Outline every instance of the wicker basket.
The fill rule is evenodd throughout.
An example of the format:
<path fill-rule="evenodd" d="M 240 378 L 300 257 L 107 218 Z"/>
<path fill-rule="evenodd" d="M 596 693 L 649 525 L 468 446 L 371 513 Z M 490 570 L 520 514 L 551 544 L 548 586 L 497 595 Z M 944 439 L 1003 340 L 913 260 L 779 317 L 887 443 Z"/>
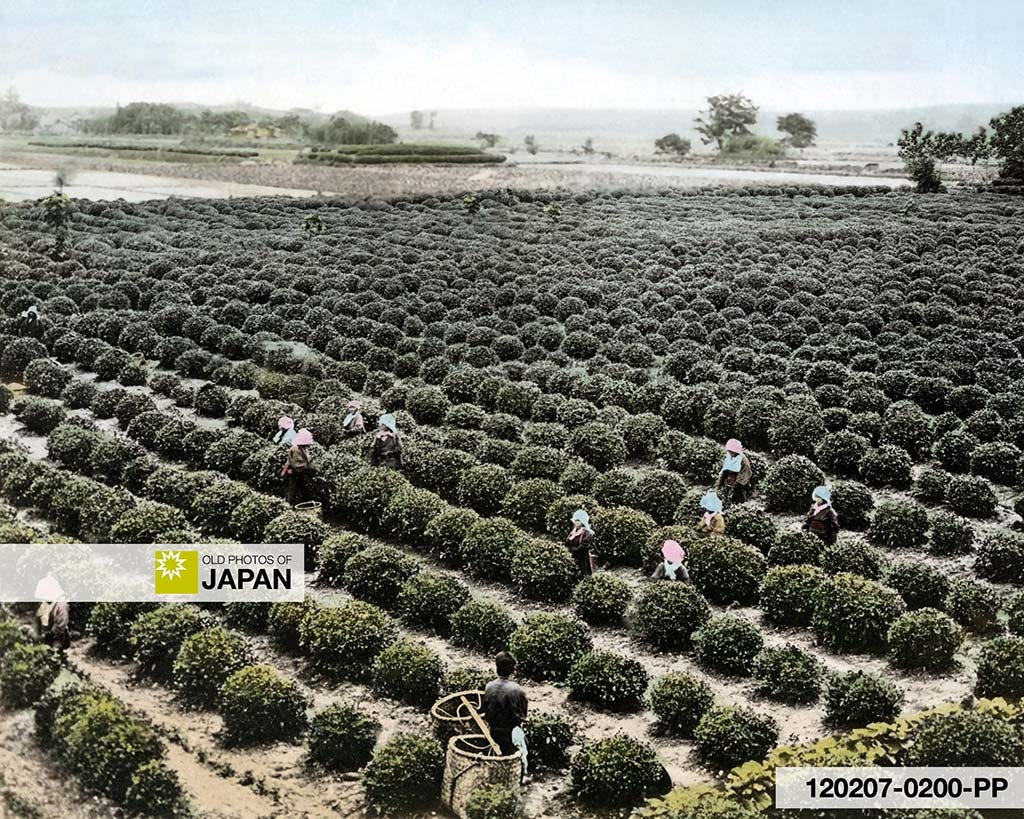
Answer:
<path fill-rule="evenodd" d="M 322 504 L 317 501 L 305 501 L 294 506 L 294 511 L 313 517 L 322 518 Z"/>
<path fill-rule="evenodd" d="M 510 755 L 494 756 L 487 738 L 478 734 L 465 734 L 452 737 L 449 741 L 442 784 L 442 802 L 460 819 L 466 819 L 466 805 L 476 788 L 487 785 L 500 785 L 516 792 L 520 786 L 522 775 L 522 763 L 519 751 Z"/>

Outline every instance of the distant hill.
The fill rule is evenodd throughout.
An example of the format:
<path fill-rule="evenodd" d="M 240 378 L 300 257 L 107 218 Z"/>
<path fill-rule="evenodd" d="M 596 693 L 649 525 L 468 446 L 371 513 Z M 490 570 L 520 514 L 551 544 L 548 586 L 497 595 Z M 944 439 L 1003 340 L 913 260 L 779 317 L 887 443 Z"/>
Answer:
<path fill-rule="evenodd" d="M 526 134 L 534 134 L 541 144 L 580 143 L 592 136 L 596 145 L 601 140 L 634 143 L 649 143 L 658 137 L 673 131 L 690 137 L 696 146 L 699 141 L 692 127 L 697 110 L 659 110 L 625 109 L 588 110 L 574 109 L 454 109 L 437 111 L 436 131 L 444 136 L 470 138 L 478 131 L 497 133 L 518 143 Z M 837 142 L 872 145 L 885 145 L 896 141 L 902 128 L 910 127 L 917 121 L 923 122 L 926 128 L 969 132 L 987 123 L 991 117 L 1012 107 L 1006 103 L 956 105 L 884 110 L 802 111 L 817 123 L 819 142 Z M 410 131 L 409 114 L 405 112 L 382 116 L 377 119 L 399 130 L 403 137 L 428 138 L 429 130 Z M 761 110 L 756 132 L 776 136 L 775 118 L 789 111 Z"/>

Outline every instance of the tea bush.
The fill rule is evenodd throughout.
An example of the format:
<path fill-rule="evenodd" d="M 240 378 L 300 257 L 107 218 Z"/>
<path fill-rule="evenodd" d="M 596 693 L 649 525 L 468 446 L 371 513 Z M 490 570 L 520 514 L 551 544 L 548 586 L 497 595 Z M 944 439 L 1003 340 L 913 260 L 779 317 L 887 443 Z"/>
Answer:
<path fill-rule="evenodd" d="M 515 484 L 502 501 L 501 514 L 524 529 L 539 533 L 545 530 L 547 509 L 563 495 L 561 489 L 554 481 L 538 478 L 521 481 Z"/>
<path fill-rule="evenodd" d="M 386 744 L 377 748 L 365 769 L 362 780 L 368 800 L 380 810 L 391 814 L 409 811 L 428 806 L 439 798 L 445 754 L 440 744 L 431 737 L 400 733 L 391 738 Z"/>
<path fill-rule="evenodd" d="M 31 706 L 42 697 L 45 691 L 57 677 L 61 668 L 61 660 L 57 651 L 49 646 L 25 642 L 15 644 L 6 650 L 0 658 L 0 705 L 9 709 L 16 709 Z"/>
<path fill-rule="evenodd" d="M 512 583 L 520 595 L 536 600 L 562 602 L 568 600 L 579 577 L 579 572 L 572 557 L 564 545 L 547 540 L 533 539 L 519 546 L 512 558 L 510 572 Z"/>
<path fill-rule="evenodd" d="M 901 447 L 890 445 L 884 445 L 867 451 L 862 458 L 859 465 L 860 476 L 866 485 L 874 487 L 908 488 L 912 482 L 912 469 L 913 465 L 910 455 Z"/>
<path fill-rule="evenodd" d="M 830 576 L 849 572 L 871 580 L 879 580 L 883 577 L 888 564 L 884 555 L 877 549 L 860 540 L 841 540 L 835 544 L 823 546 L 821 557 L 821 566 Z"/>
<path fill-rule="evenodd" d="M 844 573 L 829 578 L 817 591 L 814 598 L 814 612 L 812 616 L 812 627 L 819 642 L 833 651 L 848 652 L 883 653 L 887 647 L 887 633 L 893 622 L 905 612 L 905 603 L 895 591 L 874 581 L 852 574 Z"/>
<path fill-rule="evenodd" d="M 1018 699 L 1024 697 L 1024 638 L 1017 636 L 1000 636 L 983 643 L 977 658 L 977 679 L 974 690 L 976 696 L 989 698 L 1002 697 L 1009 699 Z"/>
<path fill-rule="evenodd" d="M 913 744 L 907 751 L 907 764 L 915 766 L 994 766 L 1015 765 L 1024 755 L 1024 739 L 1012 724 L 994 715 L 972 711 L 932 714 L 923 718 L 917 727 Z"/>
<path fill-rule="evenodd" d="M 634 602 L 631 623 L 635 635 L 648 644 L 663 650 L 682 651 L 691 647 L 693 633 L 710 620 L 711 611 L 705 598 L 689 584 L 667 582 L 650 584 L 639 592 Z"/>
<path fill-rule="evenodd" d="M 315 669 L 324 675 L 356 680 L 368 679 L 374 660 L 397 639 L 397 628 L 387 613 L 366 601 L 356 600 L 338 607 L 320 607 L 310 610 L 303 616 L 299 626 L 300 645 L 309 655 Z"/>
<path fill-rule="evenodd" d="M 735 602 L 750 604 L 756 600 L 758 588 L 767 569 L 765 559 L 756 548 L 726 537 L 710 536 L 690 543 L 687 564 L 694 586 L 713 602 L 728 604 Z"/>
<path fill-rule="evenodd" d="M 500 466 L 489 464 L 485 464 L 467 469 L 461 476 L 457 492 L 459 502 L 464 505 L 483 515 L 495 515 L 500 511 L 502 502 L 512 487 L 513 481 L 507 470 Z"/>
<path fill-rule="evenodd" d="M 408 639 L 401 639 L 384 648 L 377 656 L 372 669 L 373 692 L 381 696 L 389 697 L 419 708 L 428 708 L 439 698 L 444 670 L 444 665 L 440 658 L 424 644 Z"/>
<path fill-rule="evenodd" d="M 997 498 L 991 484 L 983 478 L 972 476 L 955 476 L 950 481 L 947 487 L 945 500 L 948 506 L 956 513 L 967 517 L 980 518 L 988 518 L 994 514 L 997 503 Z"/>
<path fill-rule="evenodd" d="M 697 661 L 701 666 L 734 676 L 748 676 L 751 672 L 754 658 L 763 647 L 763 638 L 760 631 L 751 623 L 739 617 L 727 614 L 714 617 L 694 633 L 693 639 Z"/>
<path fill-rule="evenodd" d="M 520 674 L 539 681 L 550 680 L 564 680 L 576 660 L 591 649 L 591 638 L 585 625 L 579 621 L 557 614 L 542 612 L 529 615 L 509 638 L 509 649 L 518 661 Z"/>
<path fill-rule="evenodd" d="M 308 700 L 295 683 L 280 676 L 272 667 L 265 665 L 249 665 L 231 674 L 220 689 L 218 710 L 223 720 L 225 742 L 232 745 L 244 745 L 292 739 L 302 734 L 306 729 Z"/>
<path fill-rule="evenodd" d="M 566 681 L 571 699 L 588 703 L 597 707 L 628 711 L 641 708 L 649 680 L 648 674 L 642 663 L 634 659 L 603 651 L 593 651 L 582 655 L 574 663 L 569 671 Z"/>
<path fill-rule="evenodd" d="M 871 542 L 893 548 L 909 548 L 918 546 L 926 542 L 929 523 L 926 508 L 912 501 L 884 501 L 877 506 L 867 535 Z"/>
<path fill-rule="evenodd" d="M 822 540 L 812 533 L 803 531 L 788 531 L 780 534 L 776 542 L 770 549 L 767 556 L 769 566 L 776 567 L 791 565 L 819 565 L 821 560 Z"/>
<path fill-rule="evenodd" d="M 970 553 L 974 540 L 974 529 L 967 520 L 951 513 L 939 511 L 932 514 L 930 518 L 930 528 L 929 549 L 936 555 L 958 555 Z"/>
<path fill-rule="evenodd" d="M 344 586 L 344 571 L 347 561 L 357 553 L 362 551 L 370 546 L 370 541 L 361 535 L 351 532 L 340 532 L 331 535 L 325 539 L 319 550 L 318 559 L 318 582 L 324 583 L 330 586 Z"/>
<path fill-rule="evenodd" d="M 800 455 L 787 455 L 776 462 L 769 470 L 764 479 L 762 487 L 766 507 L 769 511 L 780 512 L 803 513 L 808 507 L 812 490 L 825 482 L 824 473 L 809 459 Z"/>
<path fill-rule="evenodd" d="M 411 627 L 427 629 L 443 635 L 448 634 L 451 626 L 452 617 L 469 599 L 469 589 L 455 577 L 431 571 L 422 571 L 412 577 L 403 585 L 396 602 L 396 609 L 402 620 Z"/>
<path fill-rule="evenodd" d="M 923 608 L 903 615 L 893 622 L 888 634 L 889 660 L 895 666 L 901 668 L 924 668 L 930 670 L 941 670 L 950 667 L 954 661 L 954 655 L 962 642 L 962 630 L 949 616 L 933 608 Z"/>
<path fill-rule="evenodd" d="M 159 678 L 170 678 L 177 653 L 186 639 L 208 628 L 209 621 L 202 611 L 194 605 L 184 604 L 170 604 L 142 614 L 131 624 L 128 642 L 134 659 L 139 665 L 140 672 Z"/>
<path fill-rule="evenodd" d="M 765 555 L 775 543 L 778 536 L 778 531 L 771 516 L 759 509 L 749 504 L 730 506 L 729 513 L 726 517 L 726 535 L 737 539 L 756 548 Z"/>
<path fill-rule="evenodd" d="M 991 630 L 995 627 L 1000 606 L 1000 598 L 992 589 L 971 580 L 954 579 L 950 583 L 949 591 L 943 608 L 953 619 L 967 631 L 975 633 L 983 633 Z"/>
<path fill-rule="evenodd" d="M 396 605 L 401 589 L 409 578 L 418 572 L 419 566 L 415 559 L 390 546 L 374 545 L 357 552 L 346 562 L 343 575 L 344 586 L 355 598 L 392 610 Z"/>
<path fill-rule="evenodd" d="M 593 549 L 602 560 L 614 564 L 635 566 L 640 565 L 644 552 L 644 547 L 656 527 L 654 520 L 644 513 L 624 507 L 600 508 L 594 513 L 592 525 L 595 530 Z"/>
<path fill-rule="evenodd" d="M 776 625 L 801 627 L 810 625 L 814 607 L 814 595 L 826 579 L 825 573 L 818 567 L 804 564 L 780 566 L 769 569 L 762 582 L 759 592 L 759 605 L 768 621 Z"/>
<path fill-rule="evenodd" d="M 650 705 L 661 726 L 673 734 L 684 737 L 691 736 L 700 719 L 714 705 L 714 693 L 706 682 L 692 675 L 684 673 L 670 673 L 656 680 L 650 692 Z"/>
<path fill-rule="evenodd" d="M 762 760 L 777 742 L 779 731 L 776 721 L 772 718 L 758 713 L 748 708 L 737 706 L 715 706 L 708 710 L 700 720 L 694 731 L 695 747 L 703 760 L 721 770 L 728 770 L 749 760 Z"/>
<path fill-rule="evenodd" d="M 757 654 L 752 665 L 752 673 L 758 692 L 772 699 L 788 703 L 814 703 L 819 697 L 825 670 L 824 665 L 812 655 L 791 643 L 778 647 L 766 647 Z"/>
<path fill-rule="evenodd" d="M 498 602 L 488 600 L 474 599 L 467 602 L 452 615 L 451 624 L 451 638 L 453 643 L 485 653 L 495 653 L 507 648 L 509 639 L 516 628 L 516 624 L 507 608 Z"/>
<path fill-rule="evenodd" d="M 891 681 L 879 675 L 860 671 L 851 671 L 831 676 L 824 691 L 825 723 L 839 727 L 853 728 L 865 726 L 875 722 L 891 722 L 897 718 L 903 706 L 904 695 Z"/>
<path fill-rule="evenodd" d="M 516 819 L 520 814 L 521 805 L 518 791 L 499 785 L 494 784 L 477 787 L 472 793 L 466 803 L 465 809 L 467 819 Z"/>
<path fill-rule="evenodd" d="M 585 743 L 573 758 L 571 764 L 571 782 L 573 792 L 581 802 L 605 806 L 632 806 L 664 789 L 663 782 L 664 770 L 652 746 L 620 733 L 608 738 Z"/>
<path fill-rule="evenodd" d="M 173 663 L 173 674 L 174 684 L 183 700 L 191 704 L 205 707 L 214 705 L 219 689 L 233 673 L 252 663 L 252 653 L 244 638 L 223 628 L 211 628 L 191 635 L 184 640 Z"/>
<path fill-rule="evenodd" d="M 974 570 L 981 577 L 995 582 L 1024 584 L 1024 536 L 1012 531 L 995 531 L 985 536 L 979 544 L 974 562 Z"/>
<path fill-rule="evenodd" d="M 574 588 L 572 594 L 572 601 L 576 614 L 590 625 L 615 625 L 621 623 L 626 610 L 632 599 L 632 590 L 628 583 L 615 575 L 605 572 L 601 572 L 583 578 Z"/>
<path fill-rule="evenodd" d="M 526 542 L 526 535 L 508 519 L 498 517 L 479 520 L 469 531 L 460 547 L 461 558 L 468 571 L 482 579 L 506 581 L 510 580 L 512 559 L 522 544 Z"/>
<path fill-rule="evenodd" d="M 529 762 L 531 769 L 536 771 L 551 770 L 560 770 L 568 767 L 569 761 L 568 749 L 576 743 L 577 730 L 575 725 L 559 712 L 531 711 L 523 726 L 529 753 Z"/>

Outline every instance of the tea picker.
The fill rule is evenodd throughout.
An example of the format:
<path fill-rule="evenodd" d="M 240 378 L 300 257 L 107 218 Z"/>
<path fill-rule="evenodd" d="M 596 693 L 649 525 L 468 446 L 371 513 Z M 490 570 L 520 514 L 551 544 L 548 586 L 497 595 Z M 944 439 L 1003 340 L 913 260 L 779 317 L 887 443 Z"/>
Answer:
<path fill-rule="evenodd" d="M 669 539 L 665 541 L 662 547 L 663 560 L 658 565 L 650 579 L 655 581 L 662 580 L 690 582 L 690 576 L 684 564 L 686 557 L 686 552 L 677 541 Z"/>
<path fill-rule="evenodd" d="M 371 445 L 370 462 L 372 466 L 384 466 L 399 469 L 404 465 L 404 456 L 401 437 L 397 429 L 397 422 L 392 414 L 384 414 L 379 417 L 379 427 Z"/>
<path fill-rule="evenodd" d="M 813 533 L 825 543 L 831 545 L 836 543 L 838 532 L 840 527 L 838 517 L 831 504 L 831 492 L 826 486 L 817 486 L 812 493 L 812 503 L 802 528 Z"/>
<path fill-rule="evenodd" d="M 732 437 L 725 443 L 725 455 L 715 488 L 724 495 L 726 501 L 740 503 L 746 500 L 750 490 L 749 486 L 752 476 L 752 466 L 750 460 L 746 455 L 740 441 Z"/>
<path fill-rule="evenodd" d="M 584 509 L 577 509 L 571 517 L 573 528 L 567 537 L 567 547 L 580 572 L 585 576 L 593 574 L 594 568 L 591 550 L 594 539 L 594 531 L 590 524 L 589 514 Z"/>
<path fill-rule="evenodd" d="M 725 520 L 722 513 L 723 503 L 715 491 L 708 491 L 701 499 L 700 504 L 704 512 L 696 527 L 697 531 L 702 534 L 725 534 Z"/>

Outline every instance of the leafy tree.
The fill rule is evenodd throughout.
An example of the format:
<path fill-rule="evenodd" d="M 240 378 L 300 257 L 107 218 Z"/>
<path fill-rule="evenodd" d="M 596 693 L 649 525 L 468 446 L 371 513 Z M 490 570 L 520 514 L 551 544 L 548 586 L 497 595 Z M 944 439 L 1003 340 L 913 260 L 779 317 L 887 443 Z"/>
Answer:
<path fill-rule="evenodd" d="M 941 142 L 937 144 L 935 134 L 931 131 L 925 131 L 922 124 L 918 122 L 910 129 L 904 129 L 898 141 L 900 159 L 904 160 L 907 173 L 914 182 L 919 193 L 931 193 L 943 191 L 943 187 L 937 165 L 938 150 L 948 150 L 949 146 Z"/>
<path fill-rule="evenodd" d="M 741 94 L 729 94 L 707 97 L 708 108 L 695 121 L 697 130 L 702 136 L 702 143 L 707 144 L 715 142 L 720 152 L 724 144 L 725 138 L 729 136 L 744 136 L 752 134 L 750 127 L 756 123 L 758 108 L 751 100 Z"/>
<path fill-rule="evenodd" d="M 308 136 L 311 140 L 326 145 L 391 144 L 397 141 L 397 134 L 390 126 L 376 122 L 371 122 L 363 124 L 352 123 L 340 114 L 334 114 L 327 123 L 309 128 Z"/>
<path fill-rule="evenodd" d="M 529 154 L 534 155 L 538 152 L 539 148 L 536 142 L 534 135 L 527 135 L 524 139 L 524 144 Z"/>
<path fill-rule="evenodd" d="M 105 134 L 176 135 L 183 133 L 188 125 L 195 121 L 195 117 L 168 104 L 160 103 L 134 102 L 122 107 L 120 104 L 112 115 L 83 121 L 83 130 L 88 133 Z"/>
<path fill-rule="evenodd" d="M 777 118 L 777 130 L 787 135 L 783 138 L 783 142 L 793 147 L 801 149 L 813 145 L 817 135 L 815 123 L 801 113 L 793 112 Z"/>
<path fill-rule="evenodd" d="M 433 130 L 435 127 L 435 123 L 436 111 L 430 111 L 429 114 L 428 129 Z"/>
<path fill-rule="evenodd" d="M 489 148 L 495 147 L 499 139 L 499 135 L 480 131 L 478 131 L 475 136 L 476 139 L 482 143 L 482 147 Z"/>
<path fill-rule="evenodd" d="M 16 89 L 12 85 L 0 99 L 0 132 L 13 131 L 28 131 L 34 129 L 39 123 L 39 118 L 33 113 L 30 106 L 22 102 Z"/>
<path fill-rule="evenodd" d="M 657 151 L 667 153 L 673 153 L 681 157 L 686 155 L 691 149 L 691 143 L 689 139 L 683 138 L 677 133 L 672 132 L 656 140 L 655 145 Z"/>
<path fill-rule="evenodd" d="M 592 138 L 588 137 L 585 141 L 582 147 L 583 153 L 586 155 L 591 155 L 595 152 L 593 146 L 593 142 Z"/>
<path fill-rule="evenodd" d="M 1008 112 L 1001 114 L 990 121 L 992 132 L 990 139 L 992 152 L 1000 159 L 1000 176 L 1005 179 L 1024 180 L 1024 105 L 1015 107 Z"/>
<path fill-rule="evenodd" d="M 418 110 L 414 110 L 410 112 L 410 125 L 412 129 L 419 130 L 423 128 L 424 122 L 424 115 L 422 111 Z"/>
<path fill-rule="evenodd" d="M 72 215 L 72 203 L 69 197 L 63 193 L 55 192 L 43 202 L 43 222 L 53 229 L 55 237 L 55 244 L 54 251 L 57 256 L 61 255 L 66 245 L 67 235 Z"/>

